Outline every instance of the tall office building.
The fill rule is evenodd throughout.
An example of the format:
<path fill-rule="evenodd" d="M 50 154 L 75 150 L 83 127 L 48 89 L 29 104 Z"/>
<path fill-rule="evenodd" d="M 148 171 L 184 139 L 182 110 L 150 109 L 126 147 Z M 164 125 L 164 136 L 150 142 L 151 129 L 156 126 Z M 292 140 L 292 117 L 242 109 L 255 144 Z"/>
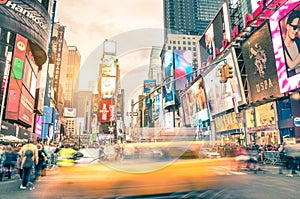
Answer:
<path fill-rule="evenodd" d="M 64 106 L 67 107 L 74 107 L 73 98 L 74 98 L 74 94 L 77 90 L 78 92 L 79 82 L 79 76 L 81 60 L 81 56 L 76 46 L 68 46 L 68 60 L 67 69 L 65 74 L 63 74 L 64 81 L 62 82 L 64 85 L 64 98 L 65 102 Z"/>
<path fill-rule="evenodd" d="M 168 0 L 164 0 L 164 20 L 165 38 L 169 34 L 175 34 L 198 35 L 202 35 L 207 26 L 211 21 L 214 17 L 224 1 L 225 0 Z"/>
<path fill-rule="evenodd" d="M 150 55 L 150 63 L 148 75 L 148 79 L 154 79 L 156 80 L 156 84 L 161 84 L 162 79 L 161 76 L 161 62 L 160 55 L 162 48 L 158 46 L 152 46 L 151 52 Z"/>

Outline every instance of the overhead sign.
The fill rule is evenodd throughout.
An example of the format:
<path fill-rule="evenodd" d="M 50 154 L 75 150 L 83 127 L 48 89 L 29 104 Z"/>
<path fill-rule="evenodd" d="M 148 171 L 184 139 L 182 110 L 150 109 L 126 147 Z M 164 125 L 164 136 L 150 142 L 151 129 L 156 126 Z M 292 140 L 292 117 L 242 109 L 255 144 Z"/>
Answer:
<path fill-rule="evenodd" d="M 138 116 L 138 113 L 136 112 L 127 112 L 127 116 Z"/>

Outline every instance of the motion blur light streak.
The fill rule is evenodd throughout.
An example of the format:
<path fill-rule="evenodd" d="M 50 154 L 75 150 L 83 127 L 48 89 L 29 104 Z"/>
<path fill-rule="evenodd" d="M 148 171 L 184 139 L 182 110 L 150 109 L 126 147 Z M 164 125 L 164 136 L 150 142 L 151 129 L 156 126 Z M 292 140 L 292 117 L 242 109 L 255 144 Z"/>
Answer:
<path fill-rule="evenodd" d="M 89 197 L 105 197 L 128 196 L 137 196 L 153 194 L 159 194 L 175 192 L 180 192 L 196 190 L 205 190 L 215 188 L 227 187 L 246 182 L 246 177 L 240 175 L 237 182 L 234 175 L 229 175 L 228 171 L 235 166 L 233 159 L 229 158 L 219 158 L 221 159 L 189 160 L 180 160 L 168 165 L 164 162 L 138 163 L 134 161 L 125 161 L 121 163 L 117 162 L 108 166 L 102 163 L 91 166 L 82 165 L 66 168 L 59 168 L 58 171 L 60 177 L 51 179 L 51 177 L 43 183 L 39 184 L 39 190 L 45 189 L 50 190 L 55 190 L 55 196 L 51 191 L 45 192 L 41 195 L 41 191 L 36 193 L 43 198 L 63 198 L 68 197 L 72 198 Z M 138 170 L 147 170 L 152 167 L 152 172 L 137 173 Z M 123 172 L 125 171 L 134 171 L 132 172 Z M 224 168 L 223 172 L 220 171 Z"/>

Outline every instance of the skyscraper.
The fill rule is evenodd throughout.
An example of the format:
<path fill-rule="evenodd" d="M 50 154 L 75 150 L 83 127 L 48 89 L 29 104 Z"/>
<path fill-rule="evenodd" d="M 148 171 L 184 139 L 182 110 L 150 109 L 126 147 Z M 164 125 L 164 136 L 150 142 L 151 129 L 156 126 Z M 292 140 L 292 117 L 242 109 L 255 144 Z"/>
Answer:
<path fill-rule="evenodd" d="M 207 26 L 211 21 L 214 17 L 224 1 L 225 0 L 168 0 L 164 0 L 164 22 L 165 36 L 168 34 L 175 34 L 198 35 L 202 35 Z"/>

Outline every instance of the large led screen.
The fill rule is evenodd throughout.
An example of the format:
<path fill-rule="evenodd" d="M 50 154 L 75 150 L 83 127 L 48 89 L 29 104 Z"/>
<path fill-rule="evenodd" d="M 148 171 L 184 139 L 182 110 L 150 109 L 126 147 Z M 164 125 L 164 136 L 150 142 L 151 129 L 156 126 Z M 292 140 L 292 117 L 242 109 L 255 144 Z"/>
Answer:
<path fill-rule="evenodd" d="M 280 90 L 281 93 L 285 93 L 295 89 L 300 88 L 300 54 L 299 23 L 300 13 L 299 15 L 300 5 L 299 7 L 300 1 L 298 0 L 288 0 L 285 4 L 280 7 L 269 19 L 270 27 L 272 33 L 273 47 L 275 56 L 277 72 Z"/>
<path fill-rule="evenodd" d="M 114 114 L 115 106 L 115 101 L 113 100 L 101 100 L 100 103 L 99 112 L 100 110 L 100 118 L 99 118 L 101 123 L 106 122 L 114 121 L 113 114 Z"/>
<path fill-rule="evenodd" d="M 234 108 L 234 102 L 236 102 L 237 106 L 246 103 L 244 92 L 241 85 L 242 85 L 240 77 L 240 72 L 238 69 L 238 64 L 237 64 L 235 52 L 233 48 L 232 48 L 224 54 L 223 61 L 217 61 L 218 63 L 207 72 L 202 76 L 204 76 L 205 88 L 207 96 L 208 103 L 211 115 L 215 115 L 230 109 Z M 232 66 L 233 74 L 233 78 L 229 78 L 226 83 L 220 83 L 221 78 L 220 71 L 221 67 L 225 66 L 225 62 L 230 66 Z"/>
<path fill-rule="evenodd" d="M 201 38 L 199 42 L 200 44 L 200 58 L 201 62 L 200 62 L 202 67 L 208 66 L 218 55 L 221 52 L 225 49 L 227 43 L 231 41 L 231 31 L 229 23 L 228 8 L 227 4 L 225 2 L 222 7 L 219 11 L 216 16 L 212 22 L 208 27 Z"/>
<path fill-rule="evenodd" d="M 188 88 L 186 92 L 185 92 L 187 104 L 187 108 L 183 107 L 185 112 L 187 109 L 189 118 L 188 117 L 186 121 L 190 120 L 190 123 L 191 127 L 195 127 L 202 124 L 202 122 L 209 120 L 208 108 L 207 107 L 207 102 L 204 85 L 204 81 L 202 77 L 201 77 L 189 88 Z"/>
<path fill-rule="evenodd" d="M 114 97 L 115 90 L 116 86 L 116 78 L 114 77 L 102 77 L 101 91 L 101 95 L 103 99 L 107 99 L 107 98 L 109 99 Z"/>
<path fill-rule="evenodd" d="M 174 95 L 175 89 L 175 85 L 173 79 L 174 72 L 173 53 L 172 51 L 169 51 L 165 52 L 162 64 L 163 72 L 164 85 L 163 88 L 164 100 L 163 107 L 165 108 L 171 105 L 174 105 L 175 103 L 175 93 Z"/>
<path fill-rule="evenodd" d="M 183 50 L 174 50 L 174 54 L 175 76 L 176 81 L 175 82 L 175 86 L 176 90 L 184 90 L 186 82 L 190 80 L 192 78 L 193 74 L 192 75 L 193 70 L 192 63 L 192 53 L 191 51 Z"/>
<path fill-rule="evenodd" d="M 267 99 L 271 97 L 278 97 L 282 96 L 279 90 L 278 80 L 276 72 L 275 59 L 269 27 L 266 22 L 262 27 L 255 32 L 243 43 L 242 48 L 242 52 L 246 69 L 247 77 L 249 84 L 251 95 L 251 102 L 261 101 L 265 98 Z"/>
<path fill-rule="evenodd" d="M 190 124 L 189 111 L 187 97 L 186 93 L 182 95 L 181 98 L 181 104 L 183 112 L 184 118 L 184 122 L 186 126 L 189 126 Z"/>

